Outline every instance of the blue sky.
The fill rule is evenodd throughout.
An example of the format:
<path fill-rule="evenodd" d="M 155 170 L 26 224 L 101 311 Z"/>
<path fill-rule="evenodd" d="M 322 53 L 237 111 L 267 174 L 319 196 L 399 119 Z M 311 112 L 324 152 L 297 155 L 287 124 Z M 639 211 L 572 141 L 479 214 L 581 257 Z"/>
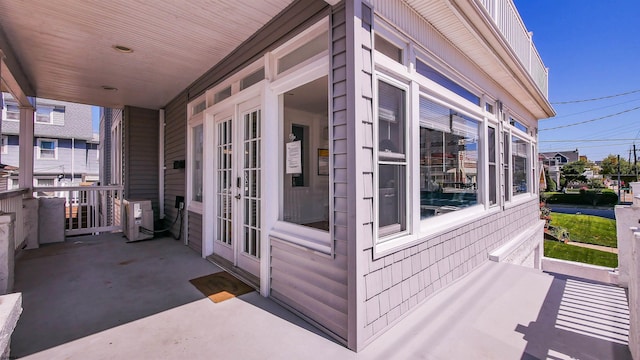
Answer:
<path fill-rule="evenodd" d="M 533 32 L 533 40 L 545 64 L 549 69 L 549 98 L 552 103 L 568 101 L 598 98 L 640 90 L 640 33 L 637 26 L 640 15 L 640 0 L 601 1 L 567 0 L 514 0 L 528 30 Z M 638 149 L 638 158 L 640 162 L 640 91 L 631 94 L 595 101 L 553 105 L 557 113 L 557 117 L 539 121 L 540 152 L 579 149 L 580 155 L 585 155 L 591 160 L 600 160 L 610 154 L 620 155 L 627 160 L 634 141 Z M 623 112 L 623 114 L 595 121 L 591 120 Z M 568 125 L 588 121 L 582 125 Z"/>
<path fill-rule="evenodd" d="M 100 111 L 100 107 L 96 106 L 92 106 L 92 117 L 93 131 L 94 133 L 98 133 L 99 131 L 99 123 Z"/>

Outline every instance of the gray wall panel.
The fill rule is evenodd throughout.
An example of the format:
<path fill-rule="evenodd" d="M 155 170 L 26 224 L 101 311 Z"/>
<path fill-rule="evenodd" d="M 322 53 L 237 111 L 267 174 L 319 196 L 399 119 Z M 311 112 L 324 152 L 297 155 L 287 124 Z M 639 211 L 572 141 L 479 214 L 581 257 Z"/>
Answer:
<path fill-rule="evenodd" d="M 202 215 L 194 212 L 189 212 L 188 221 L 188 246 L 200 254 L 202 250 Z"/>
<path fill-rule="evenodd" d="M 159 201 L 158 161 L 159 127 L 158 122 L 159 112 L 155 110 L 132 107 L 124 107 L 124 150 L 125 159 L 124 163 L 125 169 L 124 193 L 126 198 L 130 199 L 151 200 L 154 213 L 154 219 L 158 219 L 159 213 Z"/>
<path fill-rule="evenodd" d="M 174 207 L 176 196 L 185 196 L 186 190 L 186 173 L 185 169 L 173 169 L 173 162 L 177 160 L 186 160 L 186 132 L 187 110 L 187 97 L 186 90 L 165 107 L 165 138 L 164 142 L 165 152 L 165 188 L 164 192 L 165 210 L 165 223 L 168 225 L 172 223 L 178 214 L 178 210 Z M 170 231 L 177 236 L 179 229 L 179 223 L 178 221 Z"/>

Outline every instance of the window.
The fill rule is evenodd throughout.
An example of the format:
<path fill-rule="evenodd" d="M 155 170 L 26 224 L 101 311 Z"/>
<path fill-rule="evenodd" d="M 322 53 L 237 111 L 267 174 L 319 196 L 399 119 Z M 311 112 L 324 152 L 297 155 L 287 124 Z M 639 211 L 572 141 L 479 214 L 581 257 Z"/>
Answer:
<path fill-rule="evenodd" d="M 38 159 L 57 159 L 57 140 L 53 139 L 37 139 L 38 149 Z"/>
<path fill-rule="evenodd" d="M 232 94 L 232 91 L 231 86 L 228 86 L 215 94 L 214 97 L 214 103 L 218 103 L 225 99 L 229 98 Z"/>
<path fill-rule="evenodd" d="M 36 111 L 36 115 L 35 120 L 36 123 L 49 124 L 53 123 L 52 122 L 52 117 L 53 107 L 47 106 L 39 106 Z"/>
<path fill-rule="evenodd" d="M 192 200 L 198 202 L 203 202 L 203 129 L 203 125 L 201 124 L 192 128 L 193 136 L 193 140 L 192 173 Z"/>
<path fill-rule="evenodd" d="M 328 77 L 324 76 L 317 79 L 287 91 L 281 95 L 283 126 L 283 150 L 285 154 L 284 165 L 284 180 L 282 184 L 282 209 L 279 220 L 329 232 L 329 178 L 321 162 L 326 157 L 322 158 L 320 154 L 328 149 L 329 143 L 327 130 L 328 126 Z"/>
<path fill-rule="evenodd" d="M 265 78 L 265 74 L 264 67 L 261 67 L 260 69 L 248 75 L 240 80 L 240 90 L 242 90 L 246 89 L 255 84 L 261 81 Z"/>
<path fill-rule="evenodd" d="M 36 179 L 38 188 L 39 187 L 53 187 L 55 182 L 55 179 L 51 178 L 47 179 L 39 178 L 37 179 Z"/>
<path fill-rule="evenodd" d="M 423 219 L 463 209 L 479 203 L 478 194 L 479 183 L 478 174 L 478 154 L 479 122 L 444 106 L 435 103 L 420 96 L 420 214 Z"/>
<path fill-rule="evenodd" d="M 430 66 L 419 60 L 416 60 L 416 71 L 420 74 L 469 101 L 476 105 L 480 105 L 480 98 L 462 86 L 447 77 L 436 70 Z"/>
<path fill-rule="evenodd" d="M 492 126 L 488 127 L 487 137 L 488 153 L 487 157 L 488 163 L 488 175 L 489 189 L 488 200 L 490 206 L 497 204 L 497 199 L 498 187 L 497 180 L 498 176 L 497 159 L 497 143 L 496 128 Z"/>
<path fill-rule="evenodd" d="M 509 118 L 510 120 L 510 125 L 523 132 L 527 133 L 529 128 L 517 120 L 513 118 Z"/>
<path fill-rule="evenodd" d="M 294 50 L 281 57 L 277 61 L 277 73 L 280 74 L 312 58 L 328 49 L 328 31 L 325 31 L 315 37 L 307 41 L 302 45 L 298 47 Z"/>
<path fill-rule="evenodd" d="M 395 45 L 391 42 L 380 36 L 377 33 L 375 36 L 375 50 L 381 53 L 395 61 L 399 63 L 403 63 L 403 54 L 402 49 Z"/>
<path fill-rule="evenodd" d="M 1 138 L 1 153 L 3 154 L 7 154 L 8 152 L 8 136 L 6 135 L 2 135 Z"/>
<path fill-rule="evenodd" d="M 529 146 L 528 142 L 516 136 L 512 136 L 511 139 L 512 163 L 512 194 L 515 195 L 531 192 L 528 174 L 528 162 L 529 157 L 528 152 Z"/>
<path fill-rule="evenodd" d="M 16 105 L 7 104 L 6 107 L 6 120 L 12 120 L 19 121 L 20 119 L 20 110 L 18 106 Z"/>
<path fill-rule="evenodd" d="M 381 238 L 407 231 L 407 175 L 406 112 L 406 90 L 383 81 L 378 81 L 378 199 L 378 233 Z"/>

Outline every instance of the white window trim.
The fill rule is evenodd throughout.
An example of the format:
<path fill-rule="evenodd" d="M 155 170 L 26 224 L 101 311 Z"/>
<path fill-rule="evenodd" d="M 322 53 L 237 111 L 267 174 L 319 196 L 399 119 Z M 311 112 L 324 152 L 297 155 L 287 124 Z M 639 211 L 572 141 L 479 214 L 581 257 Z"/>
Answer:
<path fill-rule="evenodd" d="M 187 210 L 199 214 L 203 214 L 203 209 L 204 195 L 203 197 L 203 201 L 197 201 L 193 200 L 193 176 L 194 176 L 192 163 L 194 155 L 193 150 L 194 141 L 193 136 L 193 132 L 194 128 L 200 125 L 203 125 L 203 138 L 206 143 L 204 124 L 204 110 L 191 117 L 188 122 L 187 141 L 187 155 L 185 167 L 186 167 L 187 182 L 185 198 Z M 189 109 L 193 109 L 194 106 L 202 102 L 205 98 L 200 98 L 189 104 Z M 204 192 L 204 178 L 206 175 L 203 170 L 203 194 Z M 204 164 L 204 146 L 203 148 L 203 166 Z"/>
<path fill-rule="evenodd" d="M 319 60 L 328 59 L 331 47 L 331 35 L 329 27 L 329 18 L 325 17 L 281 46 L 271 52 L 267 66 L 265 66 L 265 75 L 271 79 L 281 79 L 300 72 L 304 68 L 310 64 Z M 324 32 L 328 32 L 327 49 L 281 73 L 277 71 L 278 60 L 287 55 L 317 36 Z"/>
<path fill-rule="evenodd" d="M 410 105 L 416 101 L 412 101 L 413 92 L 411 90 L 411 85 L 401 81 L 396 78 L 377 71 L 373 76 L 374 105 L 373 114 L 373 118 L 374 122 L 373 126 L 374 138 L 373 150 L 374 156 L 374 199 L 373 204 L 375 221 L 373 232 L 374 253 L 375 257 L 381 256 L 393 249 L 394 250 L 411 242 L 416 240 L 415 204 L 416 202 L 414 198 L 416 178 L 412 173 L 415 166 L 412 166 L 412 162 L 416 159 L 414 146 L 415 142 L 412 136 L 415 132 L 412 120 L 414 112 Z M 379 144 L 378 103 L 378 83 L 381 81 L 405 91 L 405 135 L 405 154 L 406 158 L 405 181 L 405 198 L 406 230 L 380 238 L 379 231 L 379 221 L 380 217 L 379 210 L 379 160 L 378 151 Z"/>
<path fill-rule="evenodd" d="M 41 138 L 37 138 L 37 148 L 38 146 L 37 153 L 37 159 L 40 160 L 57 160 L 58 158 L 58 139 Z M 42 158 L 41 155 L 42 147 L 41 149 L 41 144 L 43 141 L 48 142 L 53 142 L 54 144 L 54 158 Z"/>

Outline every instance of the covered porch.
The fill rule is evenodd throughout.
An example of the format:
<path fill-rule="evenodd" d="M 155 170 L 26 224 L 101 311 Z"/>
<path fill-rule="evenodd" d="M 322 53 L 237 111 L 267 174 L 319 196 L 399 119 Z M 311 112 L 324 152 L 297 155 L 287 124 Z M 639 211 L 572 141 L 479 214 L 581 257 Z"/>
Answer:
<path fill-rule="evenodd" d="M 488 262 L 439 293 L 429 302 L 357 354 L 328 338 L 321 332 L 272 301 L 254 292 L 216 304 L 205 297 L 189 283 L 190 279 L 221 270 L 172 238 L 163 238 L 127 244 L 119 233 L 77 238 L 27 251 L 16 263 L 16 290 L 22 291 L 24 311 L 12 339 L 11 357 L 32 359 L 147 358 L 161 359 L 200 358 L 259 359 L 271 358 L 340 359 L 417 358 L 442 359 L 544 359 L 594 358 L 601 359 L 631 359 L 627 346 L 628 314 L 624 290 L 616 287 L 544 273 L 514 265 Z"/>

